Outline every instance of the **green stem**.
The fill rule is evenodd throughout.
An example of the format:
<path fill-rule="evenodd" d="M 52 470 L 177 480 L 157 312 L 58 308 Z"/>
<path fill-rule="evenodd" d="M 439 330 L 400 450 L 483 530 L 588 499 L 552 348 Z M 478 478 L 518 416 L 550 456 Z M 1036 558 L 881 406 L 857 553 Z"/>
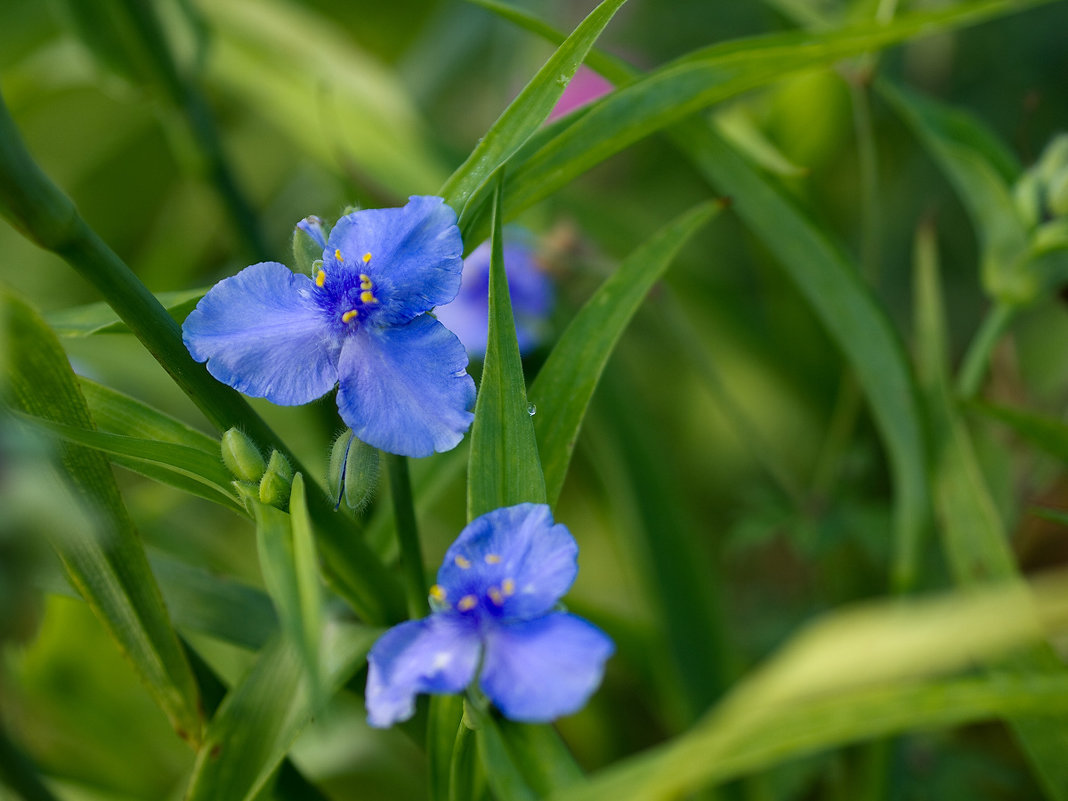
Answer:
<path fill-rule="evenodd" d="M 98 290 L 109 305 L 219 431 L 237 426 L 267 450 L 281 450 L 296 470 L 312 476 L 274 432 L 237 392 L 213 379 L 204 366 L 194 361 L 185 347 L 179 325 L 123 261 L 89 227 L 63 192 L 43 173 L 29 154 L 3 101 L 0 96 L 0 215 L 38 245 L 59 255 Z M 335 587 L 369 624 L 386 624 L 403 618 L 401 591 L 383 564 L 363 541 L 356 521 L 334 513 L 326 493 L 310 492 L 308 500 L 311 517 L 315 521 L 321 547 Z"/>
<path fill-rule="evenodd" d="M 964 357 L 958 378 L 957 387 L 958 394 L 964 399 L 969 399 L 975 396 L 979 391 L 988 366 L 992 350 L 1016 316 L 1016 307 L 999 302 L 989 311 L 972 341 Z"/>
<path fill-rule="evenodd" d="M 0 782 L 14 791 L 17 796 L 27 801 L 59 801 L 44 784 L 38 775 L 31 761 L 7 735 L 6 731 L 0 726 Z"/>
<path fill-rule="evenodd" d="M 413 618 L 424 617 L 429 611 L 424 566 L 418 532 L 407 457 L 393 454 L 385 454 L 390 484 L 390 490 L 408 602 L 409 615 Z"/>

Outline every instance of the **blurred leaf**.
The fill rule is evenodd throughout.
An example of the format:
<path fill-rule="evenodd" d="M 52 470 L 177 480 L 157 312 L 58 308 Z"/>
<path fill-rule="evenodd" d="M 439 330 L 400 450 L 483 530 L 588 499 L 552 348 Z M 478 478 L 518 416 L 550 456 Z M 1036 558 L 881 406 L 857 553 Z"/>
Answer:
<path fill-rule="evenodd" d="M 519 770 L 530 788 L 541 798 L 583 779 L 584 774 L 572 755 L 553 727 L 548 725 L 534 725 L 518 723 L 503 718 L 497 722 L 501 737 L 512 760 Z"/>
<path fill-rule="evenodd" d="M 169 608 L 173 610 L 174 624 L 182 629 L 205 634 L 227 643 L 252 650 L 259 650 L 278 629 L 278 620 L 269 597 L 261 590 L 160 553 L 152 553 L 149 559 Z"/>
<path fill-rule="evenodd" d="M 263 788 L 313 714 L 313 699 L 307 681 L 307 674 L 298 647 L 287 638 L 279 637 L 271 641 L 261 652 L 256 662 L 240 683 L 229 692 L 207 728 L 203 745 L 198 752 L 185 801 L 252 801 Z M 382 630 L 334 621 L 326 626 L 323 639 L 324 684 L 328 692 L 334 692 L 349 679 L 365 660 L 367 652 Z"/>
<path fill-rule="evenodd" d="M 1059 420 L 1043 417 L 1025 409 L 1019 409 L 977 401 L 970 404 L 969 407 L 1008 426 L 1026 441 L 1050 455 L 1068 464 L 1068 425 Z"/>
<path fill-rule="evenodd" d="M 52 542 L 72 582 L 139 673 L 153 697 L 168 716 L 178 733 L 195 744 L 200 743 L 201 721 L 197 687 L 190 668 L 173 629 L 139 537 L 125 507 L 106 459 L 95 450 L 65 443 L 59 453 L 70 480 L 87 506 L 99 517 L 99 536 L 57 533 Z M 1 297 L 10 350 L 9 388 L 14 406 L 31 415 L 91 431 L 93 422 L 66 356 L 54 335 L 31 308 L 7 293 Z"/>
<path fill-rule="evenodd" d="M 284 635 L 296 648 L 308 677 L 312 704 L 321 699 L 320 672 L 320 633 L 322 626 L 322 605 L 318 582 L 318 572 L 310 522 L 304 498 L 304 486 L 301 473 L 294 475 L 289 514 L 260 502 L 250 499 L 256 523 L 257 543 L 264 583 L 277 608 Z"/>
<path fill-rule="evenodd" d="M 794 163 L 770 140 L 751 117 L 744 106 L 735 104 L 718 111 L 712 117 L 713 123 L 720 135 L 752 161 L 765 170 L 774 174 L 786 177 L 795 177 L 807 175 L 810 169 Z"/>
<path fill-rule="evenodd" d="M 728 42 L 701 49 L 648 73 L 592 104 L 584 113 L 568 117 L 532 136 L 512 161 L 506 195 L 505 218 L 510 219 L 520 211 L 550 195 L 614 153 L 655 132 L 680 121 L 696 111 L 745 91 L 779 80 L 784 75 L 880 49 L 914 37 L 950 30 L 1035 5 L 1048 0 L 978 0 L 932 11 L 903 15 L 886 24 L 871 21 L 829 33 L 790 32 Z M 479 242 L 490 213 L 485 203 L 477 209 L 469 208 L 462 217 L 461 226 L 465 239 Z M 619 62 L 612 74 L 604 72 L 605 77 L 618 84 Z"/>
<path fill-rule="evenodd" d="M 1010 185 L 1019 175 L 1019 167 L 978 121 L 958 110 L 947 107 L 930 99 L 894 86 L 888 82 L 880 82 L 880 89 L 915 132 L 956 188 L 958 195 L 971 217 L 982 250 L 982 278 L 986 291 L 1001 302 L 1021 305 L 1032 300 L 1041 287 L 1032 272 L 1024 269 L 1029 241 L 1028 231 L 1016 208 Z"/>
<path fill-rule="evenodd" d="M 710 220 L 722 206 L 704 202 L 668 224 L 628 257 L 585 304 L 568 325 L 531 386 L 530 398 L 539 411 L 533 420 L 545 474 L 548 502 L 555 504 L 560 494 L 586 409 L 614 347 L 651 287 L 665 272 L 677 253 L 695 232 Z"/>
<path fill-rule="evenodd" d="M 116 463 L 154 479 L 228 507 L 240 513 L 244 508 L 230 489 L 233 478 L 216 455 L 209 455 L 198 449 L 176 444 L 100 432 L 66 425 L 31 416 L 23 416 L 24 421 L 49 431 L 68 441 L 101 451 Z"/>
<path fill-rule="evenodd" d="M 932 483 L 946 558 L 958 584 L 971 590 L 995 582 L 1020 582 L 1020 576 L 1004 527 L 984 479 L 968 432 L 950 393 L 948 373 L 930 369 L 925 387 L 933 432 L 937 432 L 933 442 Z M 1048 720 L 1023 717 L 1010 719 L 1008 723 L 1051 799 L 1068 799 L 1068 764 L 1061 758 L 1068 746 L 1068 729 L 1064 715 Z M 918 344 L 921 351 L 938 351 L 947 341 L 936 253 L 932 246 L 918 251 L 924 258 L 919 265 L 922 277 L 917 283 L 917 318 L 926 322 L 920 331 L 928 338 Z M 1041 642 L 1005 661 L 985 660 L 993 676 L 1025 675 L 1033 679 L 1046 675 L 1057 677 L 1068 676 L 1068 669 L 1048 644 Z M 945 366 L 949 362 L 943 353 L 928 358 L 932 366 Z"/>
<path fill-rule="evenodd" d="M 547 118 L 585 57 L 602 31 L 626 0 L 603 0 L 559 47 L 483 136 L 470 155 L 445 183 L 440 192 L 450 206 L 461 214 L 471 200 L 482 194 L 496 171 L 509 160 Z"/>
<path fill-rule="evenodd" d="M 523 371 L 505 271 L 500 215 L 494 214 L 489 291 L 489 318 L 488 343 L 470 436 L 470 462 L 468 476 L 468 520 L 473 519 L 495 509 L 524 502 L 544 503 L 546 498 L 545 482 L 538 456 L 532 420 L 528 408 Z M 498 183 L 494 208 L 500 209 L 501 191 Z"/>
<path fill-rule="evenodd" d="M 890 458 L 897 495 L 897 550 L 892 577 L 896 587 L 905 589 L 915 582 L 916 550 L 927 519 L 929 505 L 926 471 L 926 449 L 912 376 L 900 340 L 885 313 L 857 272 L 833 243 L 786 196 L 751 167 L 706 126 L 691 121 L 671 131 L 671 138 L 709 180 L 731 198 L 733 207 L 772 252 L 845 355 L 864 390 Z"/>
<path fill-rule="evenodd" d="M 207 70 L 209 82 L 225 89 L 236 101 L 249 106 L 293 140 L 301 152 L 311 156 L 331 171 L 348 171 L 353 166 L 399 197 L 414 192 L 431 193 L 445 178 L 445 172 L 435 152 L 423 121 L 394 74 L 361 50 L 330 21 L 307 8 L 274 0 L 234 0 L 198 5 L 212 31 Z"/>
<path fill-rule="evenodd" d="M 430 801 L 447 801 L 450 797 L 450 787 L 454 749 L 458 739 L 458 730 L 461 725 L 463 702 L 462 695 L 430 695 L 429 702 L 426 748 L 429 772 L 428 780 Z"/>
<path fill-rule="evenodd" d="M 130 333 L 130 329 L 107 303 L 99 302 L 52 312 L 45 315 L 46 321 L 60 337 L 80 337 L 103 333 Z M 181 323 L 208 290 L 202 288 L 198 289 L 156 293 L 156 298 L 177 322 Z"/>
<path fill-rule="evenodd" d="M 528 785 L 509 752 L 495 720 L 488 711 L 478 709 L 475 704 L 465 701 L 464 712 L 465 718 L 470 718 L 475 728 L 480 762 L 494 796 L 499 801 L 534 801 L 538 797 Z"/>
<path fill-rule="evenodd" d="M 834 613 L 807 627 L 688 732 L 656 748 L 617 763 L 570 789 L 551 795 L 552 801 L 656 801 L 677 798 L 708 783 L 718 783 L 816 750 L 910 729 L 953 725 L 972 720 L 1012 715 L 1028 716 L 1037 724 L 1047 723 L 1041 716 L 1068 711 L 1068 677 L 1045 675 L 998 675 L 939 682 L 922 682 L 923 677 L 970 667 L 976 659 L 991 659 L 1023 645 L 1037 642 L 1047 633 L 1063 631 L 1068 623 L 1068 577 L 1062 574 L 1027 588 L 1012 584 L 918 601 L 892 600 Z"/>

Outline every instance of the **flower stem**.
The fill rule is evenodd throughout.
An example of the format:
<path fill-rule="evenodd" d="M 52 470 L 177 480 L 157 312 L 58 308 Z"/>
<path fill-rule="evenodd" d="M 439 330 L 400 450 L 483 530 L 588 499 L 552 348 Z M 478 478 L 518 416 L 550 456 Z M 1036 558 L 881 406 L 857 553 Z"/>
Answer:
<path fill-rule="evenodd" d="M 1016 314 L 1016 307 L 999 302 L 987 314 L 966 353 L 959 373 L 957 387 L 958 394 L 965 399 L 974 397 L 980 389 L 989 361 L 992 350 L 1009 326 Z"/>
<path fill-rule="evenodd" d="M 385 454 L 391 495 L 405 583 L 409 614 L 413 618 L 423 617 L 429 612 L 426 581 L 414 507 L 407 457 L 393 454 Z"/>
<path fill-rule="evenodd" d="M 150 291 L 82 219 L 71 201 L 43 172 L 29 154 L 0 95 L 0 214 L 32 241 L 62 257 L 76 271 L 89 281 L 176 383 L 220 432 L 236 426 L 262 446 L 283 452 L 296 472 L 316 475 L 302 466 L 286 445 L 237 392 L 213 379 L 204 366 L 194 361 L 183 343 L 180 327 Z M 334 588 L 349 601 L 366 622 L 376 624 L 392 623 L 402 617 L 400 590 L 379 559 L 362 540 L 355 521 L 334 513 L 324 492 L 310 492 L 307 500 Z"/>

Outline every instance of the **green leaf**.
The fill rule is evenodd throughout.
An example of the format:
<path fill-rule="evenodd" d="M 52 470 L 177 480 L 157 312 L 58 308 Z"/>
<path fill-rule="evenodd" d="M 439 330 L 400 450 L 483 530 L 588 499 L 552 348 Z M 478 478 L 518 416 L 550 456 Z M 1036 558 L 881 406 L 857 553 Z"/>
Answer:
<path fill-rule="evenodd" d="M 699 228 L 708 222 L 721 207 L 710 203 L 703 203 L 666 225 L 625 260 L 613 275 L 609 277 L 576 315 L 562 335 L 531 386 L 530 398 L 539 412 L 534 418 L 534 427 L 545 473 L 546 492 L 550 503 L 555 504 L 560 494 L 586 409 L 614 347 L 651 287 L 665 272 L 680 249 Z"/>
<path fill-rule="evenodd" d="M 27 422 L 57 435 L 67 441 L 95 449 L 107 455 L 118 464 L 170 485 L 228 507 L 238 512 L 243 512 L 243 507 L 230 488 L 233 480 L 217 456 L 211 456 L 198 449 L 170 443 L 123 436 L 85 429 L 30 416 L 22 416 Z"/>
<path fill-rule="evenodd" d="M 870 20 L 856 26 L 828 33 L 789 32 L 724 43 L 697 51 L 649 73 L 595 102 L 583 113 L 560 121 L 534 135 L 512 160 L 507 190 L 506 219 L 553 193 L 616 152 L 649 135 L 684 119 L 694 112 L 754 88 L 777 81 L 785 75 L 876 50 L 922 35 L 950 30 L 1031 6 L 1047 0 L 979 0 L 929 12 L 905 14 L 884 25 Z M 484 206 L 464 213 L 461 226 L 465 240 L 480 241 L 489 215 Z M 603 74 L 616 84 L 630 76 L 616 64 L 616 69 Z"/>
<path fill-rule="evenodd" d="M 1024 269 L 1029 242 L 1029 234 L 1014 202 L 1010 185 L 1019 175 L 1019 169 L 978 121 L 961 112 L 883 81 L 878 87 L 912 128 L 956 188 L 960 199 L 971 216 L 982 249 L 982 278 L 986 291 L 1000 302 L 1017 305 L 1031 301 L 1041 288 L 1034 271 Z"/>
<path fill-rule="evenodd" d="M 311 526 L 304 497 L 304 483 L 300 473 L 294 477 L 290 505 L 290 514 L 254 500 L 249 500 L 256 523 L 257 544 L 265 585 L 276 606 L 284 635 L 296 648 L 308 677 L 309 689 L 315 702 L 320 697 L 320 635 L 322 627 L 322 604 L 318 580 L 318 572 Z"/>
<path fill-rule="evenodd" d="M 932 481 L 945 554 L 958 585 L 971 589 L 995 582 L 1020 582 L 1020 575 L 1007 539 L 1007 534 L 985 482 L 967 430 L 950 392 L 947 372 L 930 369 L 925 387 L 933 432 L 938 433 L 933 443 Z M 1051 799 L 1068 799 L 1068 765 L 1061 757 L 1068 747 L 1068 721 L 1062 716 L 1048 721 L 1025 717 L 1010 719 L 1009 724 Z M 943 347 L 947 340 L 935 251 L 931 247 L 919 267 L 929 275 L 918 281 L 917 318 L 924 321 L 922 349 L 931 352 Z M 1068 671 L 1049 645 L 1040 642 L 1007 661 L 986 660 L 992 676 L 1014 675 L 1067 677 Z M 932 367 L 943 366 L 949 362 L 944 353 L 927 357 Z"/>
<path fill-rule="evenodd" d="M 803 630 L 688 732 L 659 747 L 617 763 L 580 784 L 551 796 L 552 801 L 655 801 L 681 797 L 706 784 L 722 782 L 821 749 L 892 733 L 1013 714 L 1032 716 L 1035 724 L 1047 722 L 1040 715 L 1063 714 L 1068 702 L 1062 695 L 1068 687 L 1065 676 L 1004 675 L 925 683 L 920 678 L 971 667 L 976 659 L 990 659 L 1064 629 L 1068 622 L 1068 580 L 1062 575 L 1029 588 L 1012 585 L 915 601 L 895 599 L 830 614 Z"/>
<path fill-rule="evenodd" d="M 461 725 L 463 698 L 458 695 L 430 695 L 429 702 L 426 749 L 428 765 L 429 798 L 433 801 L 447 801 L 450 797 L 450 788 L 454 750 L 458 740 L 458 730 Z"/>
<path fill-rule="evenodd" d="M 983 414 L 1006 425 L 1027 442 L 1063 462 L 1068 463 L 1068 426 L 1060 420 L 1040 416 L 1028 410 L 1008 407 L 979 401 L 975 401 L 968 406 Z"/>
<path fill-rule="evenodd" d="M 251 801 L 263 788 L 313 714 L 315 700 L 309 688 L 308 677 L 298 647 L 285 636 L 273 640 L 264 648 L 248 674 L 229 692 L 207 728 L 204 741 L 197 755 L 185 801 Z M 365 660 L 368 651 L 382 630 L 335 622 L 325 626 L 323 639 L 324 686 L 333 693 L 346 682 Z"/>
<path fill-rule="evenodd" d="M 465 700 L 464 711 L 465 720 L 469 720 L 475 730 L 480 761 L 488 783 L 497 801 L 534 801 L 538 797 L 527 784 L 519 769 L 514 763 L 495 720 L 489 712 L 478 708 L 476 704 Z"/>
<path fill-rule="evenodd" d="M 626 0 L 603 0 L 559 47 L 489 129 L 465 161 L 446 182 L 440 192 L 448 204 L 459 213 L 488 186 L 493 174 L 512 157 L 546 119 L 603 29 Z"/>
<path fill-rule="evenodd" d="M 468 520 L 498 508 L 524 502 L 544 503 L 546 499 L 545 483 L 539 460 L 532 421 L 528 408 L 522 367 L 504 264 L 500 215 L 494 214 L 489 290 L 489 321 L 487 349 L 470 437 L 471 446 L 468 480 Z M 499 182 L 495 196 L 495 209 L 500 210 L 501 192 Z"/>
<path fill-rule="evenodd" d="M 219 457 L 220 441 L 136 399 L 84 377 L 79 377 L 81 391 L 85 397 L 98 429 L 116 434 L 177 444 L 200 450 L 207 454 Z"/>
<path fill-rule="evenodd" d="M 83 337 L 95 334 L 108 333 L 131 333 L 129 327 L 119 319 L 118 315 L 107 303 L 99 302 L 48 313 L 45 317 L 46 321 L 60 337 Z M 181 323 L 208 290 L 202 288 L 196 289 L 156 293 L 155 297 L 159 302 L 176 321 Z"/>
<path fill-rule="evenodd" d="M 75 531 L 52 540 L 70 579 L 140 675 L 148 689 L 180 735 L 198 744 L 202 727 L 197 686 L 169 618 L 141 542 L 120 495 L 107 459 L 95 450 L 70 443 L 60 447 L 60 459 L 80 497 L 99 521 L 98 530 L 87 536 Z M 14 407 L 32 416 L 92 431 L 93 422 L 68 361 L 54 334 L 30 307 L 8 294 L 0 296 L 9 349 L 9 389 Z"/>
<path fill-rule="evenodd" d="M 174 623 L 181 629 L 205 634 L 227 643 L 252 650 L 259 650 L 278 630 L 278 619 L 269 597 L 261 590 L 160 553 L 151 553 L 149 559 L 154 573 L 158 580 L 166 603 L 173 612 Z"/>

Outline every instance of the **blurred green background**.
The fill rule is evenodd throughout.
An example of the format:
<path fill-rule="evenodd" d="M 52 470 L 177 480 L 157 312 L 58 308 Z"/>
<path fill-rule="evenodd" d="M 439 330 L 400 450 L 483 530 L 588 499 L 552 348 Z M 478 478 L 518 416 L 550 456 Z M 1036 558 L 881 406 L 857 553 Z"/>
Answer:
<path fill-rule="evenodd" d="M 621 651 L 589 708 L 560 725 L 583 766 L 599 767 L 682 730 L 693 716 L 670 670 L 649 591 L 649 557 L 660 526 L 678 526 L 694 541 L 728 635 L 723 676 L 738 676 L 816 612 L 888 592 L 891 496 L 885 456 L 838 350 L 760 241 L 728 210 L 690 243 L 625 334 L 592 407 L 557 514 L 581 543 L 581 572 L 568 604 L 612 632 Z M 289 263 L 292 226 L 308 213 L 334 219 L 347 205 L 396 205 L 409 194 L 434 193 L 552 49 L 472 4 L 424 1 L 168 0 L 155 3 L 180 64 L 204 94 L 237 186 L 252 209 L 264 242 L 257 252 L 210 181 L 210 165 L 148 59 L 115 57 L 114 37 L 135 35 L 108 27 L 106 2 L 8 0 L 0 5 L 0 87 L 31 151 L 102 237 L 154 292 L 204 287 L 263 257 Z M 860 64 L 796 75 L 726 106 L 795 168 L 778 180 L 866 272 L 906 342 L 911 338 L 911 251 L 917 222 L 932 219 L 938 232 L 953 353 L 959 358 L 989 303 L 978 282 L 976 235 L 949 182 L 890 107 L 851 80 Z M 7 603 L 0 612 L 19 636 L 2 650 L 0 712 L 4 725 L 71 799 L 178 799 L 192 759 L 85 606 L 61 592 Z M 1068 5 L 1061 2 L 957 33 L 923 39 L 885 53 L 884 73 L 979 117 L 1027 166 L 1068 122 Z M 557 333 L 604 276 L 658 227 L 714 192 L 667 142 L 653 137 L 609 160 L 519 220 L 538 235 L 544 263 L 558 284 Z M 609 27 L 599 46 L 647 69 L 706 44 L 795 27 L 790 8 L 814 8 L 839 20 L 871 14 L 874 2 L 631 0 Z M 986 723 L 951 732 L 911 734 L 895 750 L 893 798 L 1030 798 L 1038 792 L 1002 727 Z M 369 736 L 358 699 L 346 698 L 308 731 L 294 752 L 298 763 L 340 798 L 422 798 L 424 758 L 399 732 Z M 126 500 L 154 557 L 189 562 L 251 584 L 260 583 L 251 525 L 225 511 L 118 469 Z M 1031 506 L 1068 507 L 1064 467 L 1022 445 L 1002 427 L 986 425 L 976 433 L 984 467 L 1025 571 L 1055 566 L 1068 556 L 1063 527 L 1032 515 Z M 1068 322 L 1063 299 L 1053 295 L 1028 310 L 995 353 L 987 396 L 1062 419 L 1068 397 Z M 76 370 L 209 430 L 199 414 L 132 337 L 117 334 L 64 340 Z M 46 313 L 99 300 L 64 263 L 0 225 L 0 279 Z M 417 488 L 434 488 L 419 513 L 431 568 L 464 523 L 463 444 L 413 466 Z M 772 776 L 776 798 L 848 798 L 858 760 L 849 749 L 789 764 Z M 306 462 L 322 468 L 338 423 L 330 398 L 302 409 L 254 405 Z M 34 566 L 35 581 L 59 592 L 64 584 L 48 553 L 10 555 L 0 538 L 0 562 Z M 574 27 L 590 4 L 559 1 L 521 4 L 562 28 Z M 874 208 L 864 203 L 858 140 L 874 148 L 878 166 Z M 922 545 L 924 588 L 950 583 L 932 537 Z M 35 443 L 11 445 L 8 476 L 36 470 Z M 197 646 L 220 654 L 238 674 L 250 654 L 194 635 Z M 25 499 L 24 528 L 31 532 L 58 522 Z M 857 127 L 857 92 L 870 101 L 871 137 Z M 526 358 L 530 379 L 548 348 Z"/>

